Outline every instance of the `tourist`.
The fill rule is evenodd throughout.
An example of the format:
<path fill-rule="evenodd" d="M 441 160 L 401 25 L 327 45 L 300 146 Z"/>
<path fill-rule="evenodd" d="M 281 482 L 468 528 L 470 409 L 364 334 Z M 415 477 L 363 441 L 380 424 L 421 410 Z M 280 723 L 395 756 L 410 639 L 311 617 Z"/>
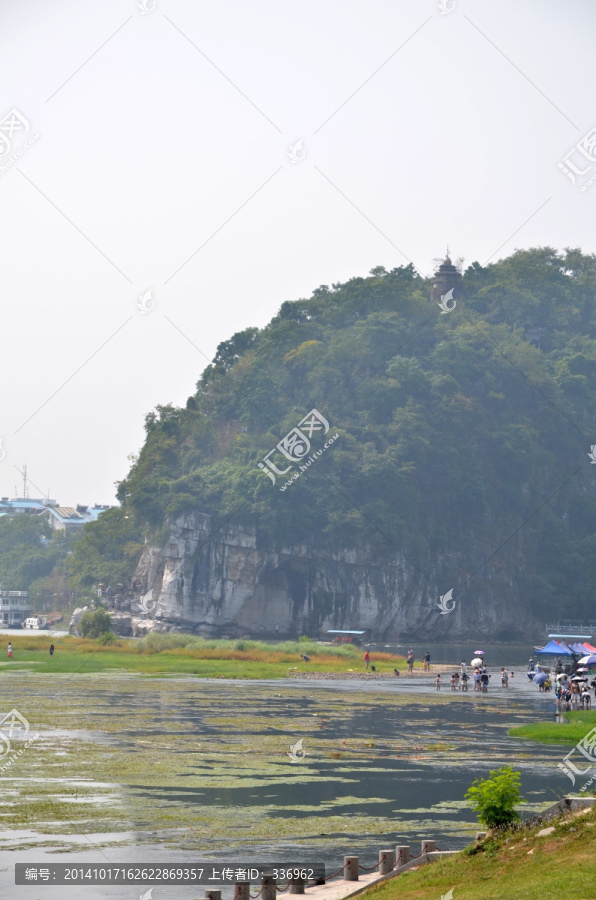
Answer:
<path fill-rule="evenodd" d="M 514 671 L 511 671 L 510 674 L 510 678 L 514 678 Z"/>
<path fill-rule="evenodd" d="M 13 658 L 13 651 L 11 642 L 8 643 L 8 647 L 7 654 L 9 659 Z"/>
<path fill-rule="evenodd" d="M 485 669 L 481 675 L 481 690 L 486 693 L 488 689 L 489 678 L 488 674 Z"/>
<path fill-rule="evenodd" d="M 55 648 L 53 644 L 51 644 L 49 650 L 49 654 L 51 659 L 52 658 L 54 653 Z"/>
<path fill-rule="evenodd" d="M 473 677 L 474 683 L 474 691 L 481 691 L 481 675 L 479 669 L 475 668 Z"/>
<path fill-rule="evenodd" d="M 461 676 L 461 690 L 467 692 L 468 688 L 468 682 L 469 678 L 467 674 L 467 672 L 463 672 Z"/>
<path fill-rule="evenodd" d="M 581 704 L 582 708 L 587 710 L 591 708 L 591 699 L 589 691 L 587 685 L 584 685 L 581 692 Z"/>
<path fill-rule="evenodd" d="M 428 650 L 424 653 L 423 660 L 423 671 L 427 673 L 430 669 L 430 654 Z"/>
<path fill-rule="evenodd" d="M 280 630 L 279 623 L 276 623 L 275 626 L 275 634 L 278 635 Z"/>
<path fill-rule="evenodd" d="M 460 668 L 462 676 L 467 673 L 467 666 L 465 662 L 465 660 L 461 660 Z"/>
<path fill-rule="evenodd" d="M 408 671 L 409 675 L 413 675 L 413 671 L 415 656 L 411 647 L 408 651 L 407 658 Z"/>
<path fill-rule="evenodd" d="M 450 679 L 450 686 L 452 691 L 455 691 L 456 689 L 456 682 L 455 675 L 452 675 Z"/>
<path fill-rule="evenodd" d="M 505 667 L 502 667 L 501 671 L 501 675 L 502 687 L 507 688 L 508 686 L 508 676 Z"/>
<path fill-rule="evenodd" d="M 398 677 L 400 676 L 400 672 L 395 667 L 394 670 L 394 674 L 397 678 Z"/>
<path fill-rule="evenodd" d="M 368 670 L 370 662 L 370 654 L 368 650 L 366 650 L 364 657 L 366 668 Z"/>
<path fill-rule="evenodd" d="M 436 678 L 435 679 L 436 690 L 440 690 L 441 687 L 440 674 L 437 674 Z"/>

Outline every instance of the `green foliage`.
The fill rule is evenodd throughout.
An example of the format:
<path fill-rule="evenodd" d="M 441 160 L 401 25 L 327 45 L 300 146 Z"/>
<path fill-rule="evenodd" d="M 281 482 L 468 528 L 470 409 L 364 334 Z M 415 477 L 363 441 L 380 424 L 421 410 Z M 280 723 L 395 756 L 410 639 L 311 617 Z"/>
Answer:
<path fill-rule="evenodd" d="M 73 540 L 63 533 L 52 531 L 44 515 L 22 513 L 14 516 L 7 516 L 0 518 L 0 586 L 5 590 L 27 590 L 36 582 L 62 568 Z"/>
<path fill-rule="evenodd" d="M 100 634 L 96 641 L 101 645 L 106 645 L 115 643 L 118 640 L 116 634 L 110 631 L 105 632 Z"/>
<path fill-rule="evenodd" d="M 85 612 L 80 618 L 77 627 L 78 632 L 82 637 L 93 638 L 98 638 L 111 630 L 111 620 L 109 615 L 106 610 L 102 608 L 98 608 L 97 610 Z"/>
<path fill-rule="evenodd" d="M 159 406 L 147 416 L 147 441 L 118 490 L 122 511 L 105 513 L 74 552 L 73 567 L 83 585 L 130 580 L 146 534 L 163 543 L 169 519 L 197 510 L 211 514 L 215 534 L 229 522 L 256 528 L 258 545 L 279 549 L 303 542 L 333 555 L 339 548 L 365 547 L 376 560 L 393 560 L 399 550 L 423 572 L 434 571 L 443 583 L 462 583 L 460 600 L 467 590 L 495 603 L 519 595 L 536 616 L 558 615 L 561 596 L 577 618 L 594 615 L 593 585 L 596 578 L 596 506 L 586 454 L 596 428 L 596 257 L 571 249 L 560 252 L 546 247 L 520 252 L 487 267 L 474 262 L 466 271 L 456 309 L 444 317 L 429 300 L 430 285 L 409 266 L 388 270 L 376 266 L 368 277 L 317 288 L 309 298 L 283 303 L 277 316 L 263 329 L 249 328 L 221 344 L 185 407 Z M 326 416 L 340 439 L 284 494 L 258 467 L 258 463 L 314 406 Z M 465 573 L 475 572 L 481 560 L 489 560 L 468 589 Z M 543 329 L 540 347 L 526 339 L 535 328 Z M 576 470 L 562 490 L 553 490 Z"/>
<path fill-rule="evenodd" d="M 121 508 L 112 508 L 102 513 L 96 521 L 85 526 L 82 535 L 74 546 L 72 555 L 68 561 L 68 568 L 76 583 L 83 588 L 102 582 L 107 586 L 115 588 L 118 583 L 125 584 L 133 572 L 143 547 L 141 530 L 132 517 Z"/>
<path fill-rule="evenodd" d="M 208 639 L 187 634 L 151 632 L 143 638 L 134 642 L 134 648 L 139 653 L 154 653 L 182 648 L 190 650 L 199 650 L 203 649 L 228 651 L 232 649 L 246 652 L 269 653 L 273 650 L 279 652 L 293 654 L 299 659 L 301 654 L 308 650 L 308 655 L 313 657 L 318 655 L 343 657 L 350 661 L 361 656 L 361 651 L 352 645 L 339 645 L 323 646 L 310 639 L 305 642 L 302 638 L 297 641 L 283 641 L 272 644 L 264 641 L 250 640 Z"/>
<path fill-rule="evenodd" d="M 520 773 L 507 766 L 490 771 L 488 778 L 475 780 L 466 793 L 465 797 L 478 814 L 479 822 L 490 828 L 504 828 L 519 820 L 520 816 L 515 810 L 515 805 L 521 800 L 520 789 Z"/>

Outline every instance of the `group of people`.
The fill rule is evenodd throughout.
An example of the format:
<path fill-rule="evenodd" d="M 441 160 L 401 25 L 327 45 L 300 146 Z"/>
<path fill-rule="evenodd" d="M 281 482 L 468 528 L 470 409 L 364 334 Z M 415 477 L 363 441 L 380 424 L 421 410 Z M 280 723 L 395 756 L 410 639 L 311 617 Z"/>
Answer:
<path fill-rule="evenodd" d="M 559 703 L 559 707 L 562 711 L 566 711 L 582 709 L 591 709 L 591 696 L 586 682 L 565 681 L 559 680 L 556 685 L 555 692 L 555 696 Z M 596 679 L 593 679 L 590 685 L 594 690 L 596 697 Z"/>

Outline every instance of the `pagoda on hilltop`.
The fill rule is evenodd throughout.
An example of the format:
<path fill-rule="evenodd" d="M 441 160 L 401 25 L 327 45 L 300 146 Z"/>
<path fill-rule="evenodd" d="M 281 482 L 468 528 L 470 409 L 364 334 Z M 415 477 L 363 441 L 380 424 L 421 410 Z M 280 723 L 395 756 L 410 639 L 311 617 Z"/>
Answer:
<path fill-rule="evenodd" d="M 435 273 L 431 290 L 431 301 L 440 303 L 442 297 L 453 289 L 452 297 L 456 299 L 461 295 L 462 289 L 462 278 L 461 274 L 453 264 L 448 254 Z"/>

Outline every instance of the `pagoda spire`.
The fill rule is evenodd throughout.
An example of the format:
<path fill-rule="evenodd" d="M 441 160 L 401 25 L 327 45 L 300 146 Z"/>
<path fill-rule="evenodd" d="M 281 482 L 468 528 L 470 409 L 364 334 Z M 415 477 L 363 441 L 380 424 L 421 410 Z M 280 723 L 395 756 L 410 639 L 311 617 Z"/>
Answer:
<path fill-rule="evenodd" d="M 461 295 L 462 285 L 462 278 L 461 274 L 453 264 L 449 255 L 449 246 L 447 246 L 447 255 L 435 273 L 431 290 L 431 301 L 440 303 L 441 299 L 449 290 L 453 290 L 453 297 L 457 299 L 458 293 Z"/>

